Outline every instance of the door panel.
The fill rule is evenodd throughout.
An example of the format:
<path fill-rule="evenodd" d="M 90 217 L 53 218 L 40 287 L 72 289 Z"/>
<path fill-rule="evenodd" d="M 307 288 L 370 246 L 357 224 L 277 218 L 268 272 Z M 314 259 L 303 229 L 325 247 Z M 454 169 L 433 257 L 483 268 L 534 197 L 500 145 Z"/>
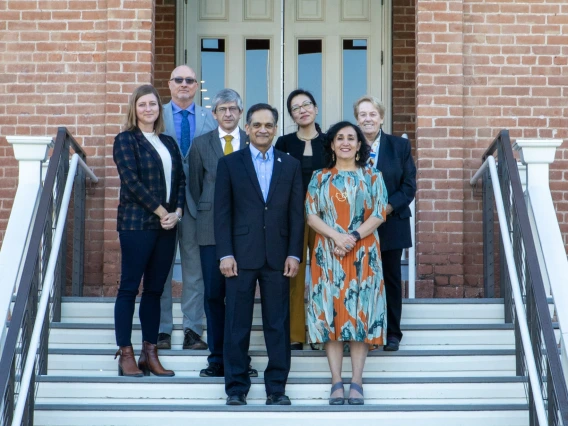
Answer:
<path fill-rule="evenodd" d="M 285 104 L 288 93 L 300 86 L 314 94 L 319 107 L 318 121 L 324 130 L 331 124 L 341 119 L 354 120 L 351 106 L 354 100 L 366 93 L 382 98 L 388 83 L 387 78 L 390 67 L 381 65 L 381 51 L 385 49 L 383 43 L 387 10 L 378 1 L 362 0 L 286 0 L 282 8 L 282 0 L 200 0 L 177 1 L 184 17 L 177 31 L 182 36 L 183 49 L 177 49 L 184 55 L 177 61 L 192 66 L 202 81 L 196 102 L 208 108 L 212 98 L 221 87 L 231 87 L 241 94 L 246 109 L 255 102 L 266 102 L 276 107 L 280 113 L 279 135 L 295 131 L 295 126 L 287 112 Z M 383 99 L 388 106 L 390 99 Z"/>

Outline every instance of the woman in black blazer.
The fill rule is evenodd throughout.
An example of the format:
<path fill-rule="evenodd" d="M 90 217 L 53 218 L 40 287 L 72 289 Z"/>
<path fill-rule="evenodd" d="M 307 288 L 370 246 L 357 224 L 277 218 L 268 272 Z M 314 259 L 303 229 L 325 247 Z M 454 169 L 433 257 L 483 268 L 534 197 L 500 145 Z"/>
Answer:
<path fill-rule="evenodd" d="M 360 98 L 354 104 L 354 115 L 371 149 L 370 165 L 381 171 L 388 193 L 387 216 L 386 220 L 378 229 L 381 246 L 381 255 L 387 302 L 387 342 L 384 347 L 384 351 L 397 351 L 403 335 L 400 328 L 402 308 L 401 270 L 402 250 L 412 246 L 410 226 L 410 220 L 411 214 L 409 206 L 414 198 L 416 190 L 416 168 L 411 153 L 410 142 L 406 139 L 387 134 L 381 129 L 385 113 L 385 109 L 381 102 L 373 96 L 368 95 Z"/>
<path fill-rule="evenodd" d="M 276 143 L 275 148 L 292 156 L 301 162 L 303 187 L 305 194 L 314 171 L 324 167 L 323 152 L 323 144 L 325 137 L 315 120 L 318 112 L 316 101 L 311 93 L 302 89 L 298 89 L 291 92 L 287 99 L 287 108 L 290 115 L 298 127 L 296 132 L 279 137 Z M 305 341 L 305 327 L 306 323 L 304 303 L 305 289 L 305 278 L 306 262 L 304 261 L 300 266 L 298 273 L 295 277 L 290 279 L 290 328 L 291 350 L 301 350 Z M 304 236 L 304 259 L 307 259 L 307 248 L 312 247 L 315 239 L 315 233 L 306 224 Z"/>
<path fill-rule="evenodd" d="M 113 156 L 120 179 L 120 196 L 117 221 L 122 258 L 121 263 L 121 279 L 115 306 L 115 332 L 118 349 L 115 358 L 120 355 L 118 363 L 118 375 L 138 377 L 152 373 L 158 376 L 173 376 L 174 372 L 163 368 L 159 360 L 156 347 L 160 317 L 160 299 L 175 252 L 176 226 L 181 219 L 185 197 L 185 179 L 180 151 L 174 139 L 162 133 L 164 129 L 161 100 L 155 88 L 150 85 L 142 85 L 133 92 L 128 107 L 126 130 L 116 136 L 113 148 Z M 143 289 L 139 310 L 143 344 L 141 354 L 137 366 L 131 342 L 132 323 L 136 297 L 143 276 Z"/>

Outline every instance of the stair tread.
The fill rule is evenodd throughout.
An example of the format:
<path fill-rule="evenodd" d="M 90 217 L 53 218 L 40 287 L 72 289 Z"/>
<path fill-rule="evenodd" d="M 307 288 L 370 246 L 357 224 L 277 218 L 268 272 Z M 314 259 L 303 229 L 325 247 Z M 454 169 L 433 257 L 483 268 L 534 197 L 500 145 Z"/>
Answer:
<path fill-rule="evenodd" d="M 506 355 L 515 355 L 515 349 L 486 349 L 464 350 L 400 350 L 395 352 L 391 352 L 379 350 L 369 352 L 368 357 L 390 357 L 429 356 L 483 356 Z M 115 355 L 117 349 L 86 349 L 64 348 L 49 348 L 49 354 L 70 355 Z M 190 355 L 206 357 L 210 352 L 202 350 L 160 350 L 160 356 L 186 356 Z M 313 350 L 294 351 L 294 357 L 325 357 L 325 351 Z M 266 350 L 252 350 L 248 352 L 251 357 L 258 356 L 267 356 Z M 349 353 L 344 355 L 349 358 Z"/>
<path fill-rule="evenodd" d="M 61 382 L 70 383 L 115 383 L 158 384 L 224 384 L 224 377 L 214 378 L 204 377 L 173 377 L 165 379 L 164 378 L 149 376 L 140 378 L 132 377 L 122 377 L 114 376 L 110 377 L 100 376 L 70 376 L 38 375 L 36 379 L 38 382 L 49 383 L 57 383 Z M 473 377 L 466 376 L 462 377 L 394 377 L 390 378 L 386 377 L 369 377 L 364 379 L 364 384 L 462 384 L 485 383 L 527 383 L 527 378 L 523 376 L 495 376 Z M 329 378 L 289 378 L 286 385 L 297 384 L 322 384 L 329 385 Z M 260 378 L 251 378 L 251 384 L 264 384 L 264 379 Z M 350 383 L 350 379 L 344 378 L 344 384 Z"/>
<path fill-rule="evenodd" d="M 407 405 L 391 404 L 370 404 L 359 406 L 344 405 L 340 406 L 332 406 L 325 404 L 278 406 L 267 406 L 263 404 L 233 407 L 222 404 L 202 404 L 198 405 L 180 404 L 145 404 L 141 405 L 119 404 L 59 404 L 39 403 L 35 405 L 35 410 L 80 411 L 217 411 L 231 411 L 245 412 L 249 411 L 282 412 L 347 411 L 436 411 L 502 411 L 527 410 L 529 406 L 525 403 L 511 404 L 458 404 L 454 405 L 438 404 L 411 404 Z"/>

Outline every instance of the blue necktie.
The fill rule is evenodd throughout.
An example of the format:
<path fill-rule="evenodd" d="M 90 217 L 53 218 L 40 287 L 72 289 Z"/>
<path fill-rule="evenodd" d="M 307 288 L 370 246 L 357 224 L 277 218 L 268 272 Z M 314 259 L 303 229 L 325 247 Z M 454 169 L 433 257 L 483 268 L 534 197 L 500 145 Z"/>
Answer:
<path fill-rule="evenodd" d="M 188 118 L 189 111 L 185 110 L 180 111 L 182 115 L 181 130 L 181 134 L 180 149 L 183 157 L 186 156 L 190 146 L 190 126 Z"/>

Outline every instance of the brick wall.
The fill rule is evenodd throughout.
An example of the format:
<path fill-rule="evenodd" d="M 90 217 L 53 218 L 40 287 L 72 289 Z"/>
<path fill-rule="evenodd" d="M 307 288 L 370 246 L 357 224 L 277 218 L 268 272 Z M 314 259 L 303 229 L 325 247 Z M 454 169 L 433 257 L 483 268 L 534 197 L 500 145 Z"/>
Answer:
<path fill-rule="evenodd" d="M 175 45 L 176 9 L 175 0 L 156 0 L 156 20 L 155 43 L 155 53 L 154 84 L 160 94 L 163 103 L 169 102 L 170 98 L 170 92 L 168 86 L 168 81 L 172 71 L 175 67 L 176 63 L 175 58 Z"/>
<path fill-rule="evenodd" d="M 415 61 L 416 57 L 415 34 L 415 0 L 397 0 L 393 5 L 392 28 L 393 26 L 392 55 L 392 133 L 399 136 L 407 132 L 410 141 L 414 142 L 415 138 L 416 95 Z"/>
<path fill-rule="evenodd" d="M 482 257 L 480 195 L 471 190 L 468 181 L 481 162 L 480 157 L 501 128 L 509 129 L 513 140 L 518 137 L 547 137 L 568 138 L 568 5 L 556 0 L 528 1 L 417 0 L 417 149 L 419 173 L 418 216 L 418 287 L 422 296 L 442 296 L 473 297 L 481 295 Z M 564 239 L 568 234 L 568 148 L 557 151 L 557 159 L 551 168 L 551 186 Z"/>
<path fill-rule="evenodd" d="M 115 209 L 117 190 L 112 188 L 115 172 L 110 149 L 115 134 L 119 131 L 129 94 L 135 86 L 152 81 L 152 40 L 154 4 L 152 0 L 48 1 L 7 1 L 0 2 L 0 92 L 2 99 L 0 109 L 0 233 L 5 230 L 15 192 L 17 171 L 12 149 L 6 142 L 7 135 L 46 135 L 55 136 L 58 126 L 66 126 L 87 152 L 89 164 L 101 179 L 100 183 L 89 188 L 87 204 L 85 276 L 85 295 L 103 294 L 103 263 L 108 262 L 112 269 L 115 260 L 104 255 L 108 249 L 116 249 Z"/>

